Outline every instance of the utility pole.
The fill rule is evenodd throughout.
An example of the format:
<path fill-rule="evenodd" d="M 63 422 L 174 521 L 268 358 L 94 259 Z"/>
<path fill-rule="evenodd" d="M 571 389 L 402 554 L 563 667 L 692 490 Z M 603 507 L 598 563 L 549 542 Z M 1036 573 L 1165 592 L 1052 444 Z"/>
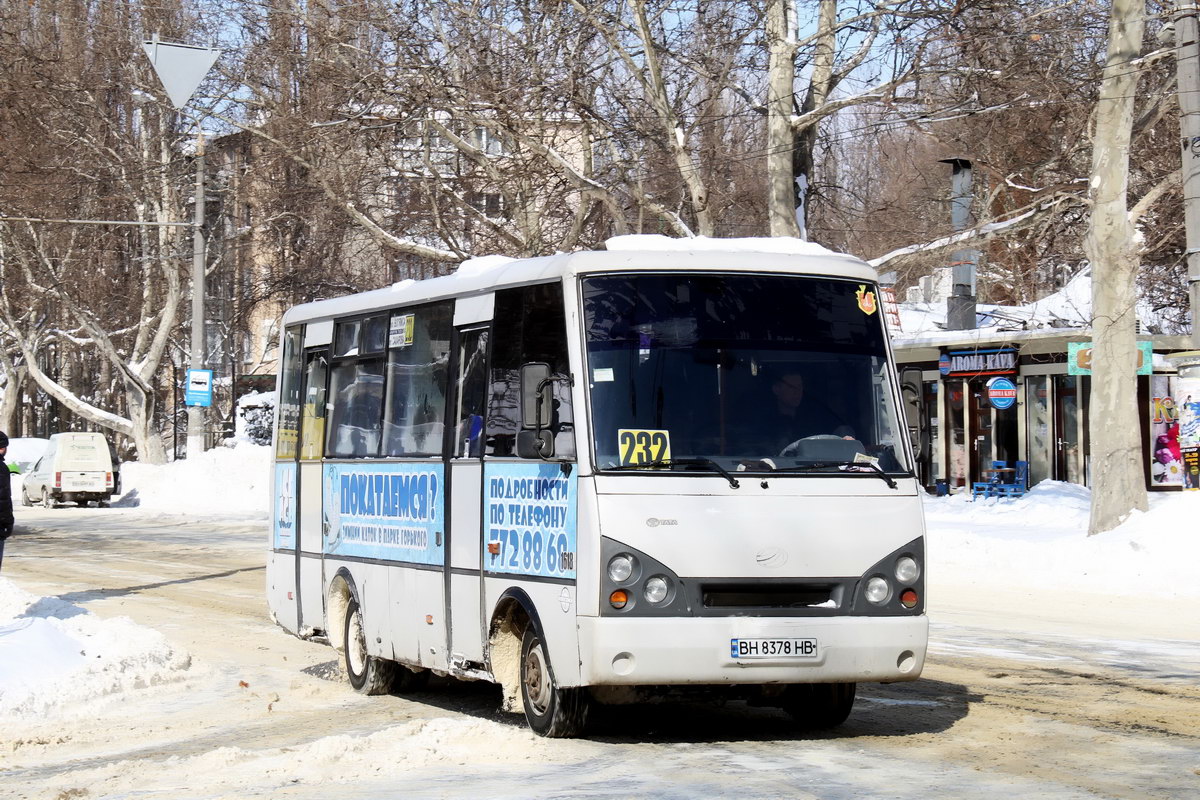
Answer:
<path fill-rule="evenodd" d="M 205 216 L 205 143 L 202 129 L 197 135 L 195 161 L 196 167 L 192 276 L 190 366 L 192 375 L 203 369 L 206 343 L 205 328 L 205 278 L 206 242 L 204 230 Z M 194 458 L 205 451 L 205 420 L 204 405 L 192 404 L 187 407 L 188 412 L 187 435 L 187 458 Z M 211 373 L 209 373 L 209 394 L 211 398 Z"/>
<path fill-rule="evenodd" d="M 1200 24 L 1197 17 L 1198 10 L 1196 0 L 1178 0 L 1175 19 L 1175 37 L 1178 99 L 1180 111 L 1182 170 L 1188 274 L 1188 293 L 1190 302 L 1193 348 L 1200 351 Z"/>

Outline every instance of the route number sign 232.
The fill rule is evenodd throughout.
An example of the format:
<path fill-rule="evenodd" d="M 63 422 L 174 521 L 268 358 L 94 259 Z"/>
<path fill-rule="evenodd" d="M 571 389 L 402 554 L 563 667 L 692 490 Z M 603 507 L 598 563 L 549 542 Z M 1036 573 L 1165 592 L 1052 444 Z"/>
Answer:
<path fill-rule="evenodd" d="M 669 431 L 663 430 L 618 429 L 620 463 L 624 466 L 638 466 L 667 461 L 671 458 Z"/>

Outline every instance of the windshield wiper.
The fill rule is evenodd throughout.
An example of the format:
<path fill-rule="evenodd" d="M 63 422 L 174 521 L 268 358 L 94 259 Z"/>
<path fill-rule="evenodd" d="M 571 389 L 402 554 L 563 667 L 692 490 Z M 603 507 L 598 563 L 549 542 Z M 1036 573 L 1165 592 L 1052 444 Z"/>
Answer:
<path fill-rule="evenodd" d="M 897 484 L 888 474 L 873 461 L 850 461 L 838 461 L 820 462 L 792 467 L 778 468 L 777 472 L 801 472 L 832 468 L 864 468 L 875 474 L 887 483 L 888 487 L 896 490 Z"/>
<path fill-rule="evenodd" d="M 689 466 L 705 467 L 721 474 L 729 483 L 732 488 L 736 489 L 740 487 L 739 481 L 727 470 L 711 459 L 700 457 L 694 458 L 668 459 L 657 460 L 641 464 L 616 465 L 604 467 L 601 469 L 617 471 L 641 469 L 656 467 Z"/>

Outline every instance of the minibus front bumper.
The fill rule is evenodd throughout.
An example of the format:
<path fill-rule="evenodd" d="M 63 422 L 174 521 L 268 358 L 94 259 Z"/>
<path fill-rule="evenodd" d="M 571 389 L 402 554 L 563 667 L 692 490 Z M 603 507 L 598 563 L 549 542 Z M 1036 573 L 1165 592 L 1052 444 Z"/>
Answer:
<path fill-rule="evenodd" d="M 883 682 L 915 680 L 922 672 L 927 648 L 928 618 L 923 616 L 893 617 L 749 618 L 745 617 L 665 618 L 579 618 L 581 679 L 583 685 L 646 685 Z"/>

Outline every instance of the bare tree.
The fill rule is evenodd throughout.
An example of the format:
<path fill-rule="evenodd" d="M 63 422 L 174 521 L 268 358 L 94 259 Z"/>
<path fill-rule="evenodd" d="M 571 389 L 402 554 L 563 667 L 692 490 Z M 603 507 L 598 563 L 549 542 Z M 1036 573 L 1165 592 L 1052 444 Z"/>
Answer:
<path fill-rule="evenodd" d="M 794 0 L 765 0 L 766 42 L 770 55 L 767 109 L 769 118 L 767 139 L 769 212 L 772 235 L 793 235 L 807 238 L 807 221 L 816 187 L 817 163 L 815 155 L 820 141 L 820 126 L 845 108 L 891 102 L 897 90 L 923 77 L 930 80 L 938 71 L 925 60 L 926 51 L 941 30 L 941 15 L 953 11 L 934 4 L 916 7 L 901 0 L 874 0 L 860 3 L 817 0 L 815 18 L 805 28 L 813 33 L 800 37 L 799 4 Z M 796 89 L 802 71 L 806 75 L 803 92 Z M 803 56 L 806 68 L 799 71 L 797 61 Z"/>
<path fill-rule="evenodd" d="M 1136 281 L 1138 252 L 1128 206 L 1129 154 L 1139 73 L 1135 65 L 1142 48 L 1145 0 L 1113 0 L 1106 60 L 1096 113 L 1090 186 L 1091 214 L 1085 246 L 1092 266 L 1093 308 L 1093 350 L 1090 413 L 1092 496 L 1089 536 L 1115 528 L 1134 510 L 1146 510 L 1136 386 Z"/>
<path fill-rule="evenodd" d="M 141 458 L 154 463 L 165 459 L 156 416 L 160 387 L 157 373 L 174 333 L 183 292 L 178 243 L 169 224 L 181 211 L 175 177 L 187 162 L 177 158 L 175 120 L 153 107 L 139 109 L 133 101 L 133 90 L 148 90 L 148 65 L 136 50 L 134 30 L 141 22 L 181 23 L 182 15 L 160 5 L 155 15 L 141 20 L 128 7 L 102 4 L 91 17 L 87 8 L 44 2 L 9 8 L 2 20 L 6 36 L 5 123 L 9 141 L 20 145 L 2 165 L 5 175 L 2 203 L 9 216 L 128 221 L 135 225 L 95 225 L 13 222 L 0 226 L 0 318 L 9 341 L 18 347 L 31 380 L 68 411 L 87 422 L 132 437 Z"/>

